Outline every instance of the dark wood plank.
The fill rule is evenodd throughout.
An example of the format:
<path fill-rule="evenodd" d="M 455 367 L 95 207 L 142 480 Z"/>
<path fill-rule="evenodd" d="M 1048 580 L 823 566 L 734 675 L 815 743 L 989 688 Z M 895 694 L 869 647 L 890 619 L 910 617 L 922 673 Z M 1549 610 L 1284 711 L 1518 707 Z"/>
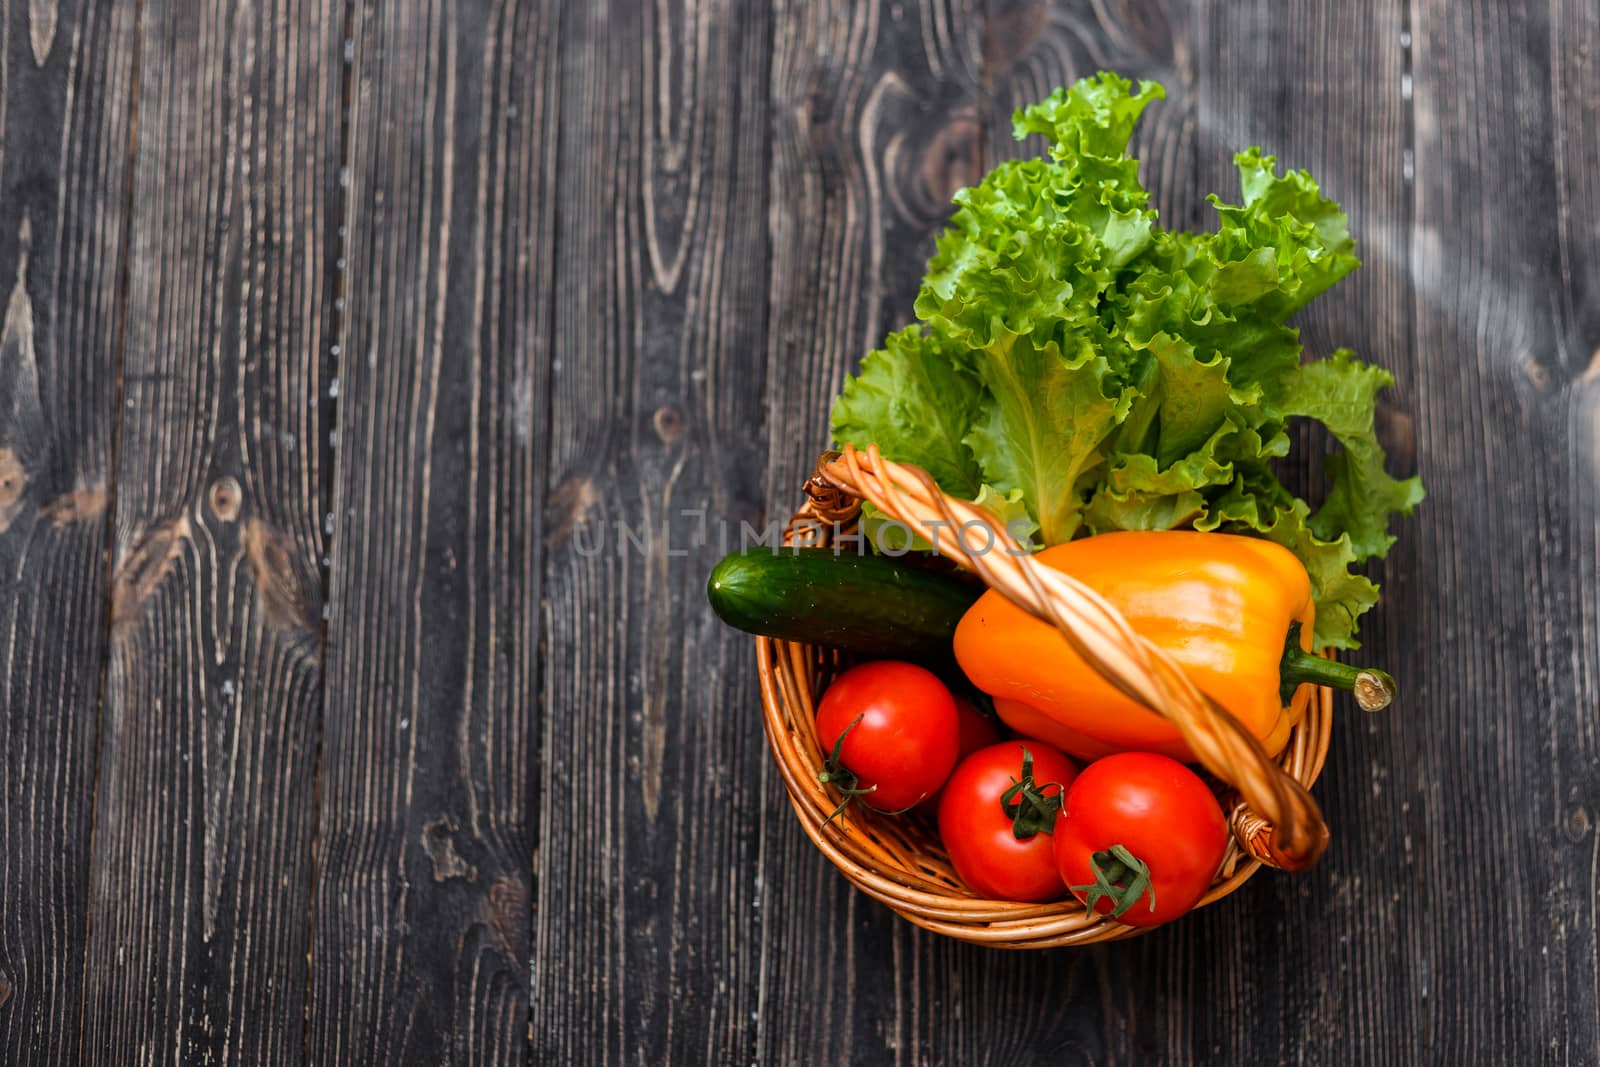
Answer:
<path fill-rule="evenodd" d="M 328 0 L 281 9 L 148 0 L 140 6 L 138 141 L 133 187 L 124 395 L 116 483 L 109 671 L 102 729 L 83 1052 L 88 1062 L 300 1062 L 303 1048 L 316 744 L 321 701 L 321 629 L 326 361 L 331 338 L 338 196 L 341 4 Z"/>
<path fill-rule="evenodd" d="M 979 954 L 989 980 L 963 984 L 987 986 L 1002 978 L 1018 1014 L 1008 1027 L 998 1027 L 1002 1039 L 1016 1042 L 990 1062 L 1253 1062 L 1210 1036 L 1217 1030 L 1250 1028 L 1260 1006 L 1247 1000 L 1222 1000 L 1215 991 L 1236 980 L 1242 966 L 1233 944 L 1253 920 L 1238 904 L 1227 903 L 1133 941 L 999 960 Z M 1022 0 L 991 0 L 986 36 L 987 130 L 993 159 L 1038 154 L 1045 148 L 1041 137 L 1017 142 L 1011 136 L 1011 113 L 1062 86 L 1106 68 L 1134 80 L 1151 79 L 1163 83 L 1167 98 L 1150 106 L 1137 128 L 1130 150 L 1141 159 L 1141 178 L 1165 226 L 1187 228 L 1214 227 L 1200 155 L 1204 150 L 1204 12 L 1185 0 L 1160 4 Z M 1057 1014 L 1028 1012 L 1038 987 L 1051 988 L 1050 1000 L 1063 1006 Z M 1261 891 L 1260 882 L 1241 891 L 1239 898 Z"/>
<path fill-rule="evenodd" d="M 1460 1062 L 1493 1048 L 1504 1062 L 1595 1062 L 1600 1053 L 1595 1004 L 1596 805 L 1600 803 L 1600 640 L 1596 640 L 1595 497 L 1600 474 L 1593 367 L 1600 340 L 1596 282 L 1596 14 L 1592 4 L 1535 4 L 1527 9 L 1425 0 L 1412 7 L 1415 167 L 1412 238 L 1417 456 L 1433 495 L 1413 534 L 1420 573 L 1388 610 L 1406 625 L 1405 643 L 1427 651 L 1406 728 L 1417 739 L 1415 858 L 1429 902 L 1407 949 L 1412 965 L 1427 976 L 1424 1034 L 1440 1062 Z"/>
<path fill-rule="evenodd" d="M 523 1063 L 528 1050 L 532 754 L 535 732 L 543 425 L 549 357 L 553 214 L 555 10 L 551 2 L 363 5 L 354 14 L 347 323 L 340 359 L 340 422 L 308 1057 L 314 1063 Z"/>
<path fill-rule="evenodd" d="M 840 377 L 888 329 L 910 319 L 912 299 L 952 192 L 1001 158 L 1040 151 L 1040 145 L 1011 140 L 1011 113 L 1055 88 L 1103 67 L 1166 82 L 1170 99 L 1150 111 L 1137 139 L 1147 180 L 1165 217 L 1192 218 L 1201 199 L 1193 187 L 1194 93 L 1185 6 L 997 2 L 980 12 L 911 6 L 877 51 L 854 57 L 813 28 L 845 23 L 845 16 L 822 5 L 794 16 L 792 38 L 780 20 L 774 74 L 776 111 L 810 105 L 825 133 L 780 123 L 774 153 L 774 204 L 780 256 L 775 264 L 769 388 L 773 394 L 774 508 L 793 501 L 795 478 L 808 461 L 791 443 L 826 436 L 826 414 Z M 807 904 L 768 916 L 768 1002 L 774 1005 L 762 1051 L 771 1062 L 1018 1063 L 1139 1062 L 1167 1049 L 1162 1025 L 1134 1006 L 1187 981 L 1183 958 L 1155 947 L 1153 966 L 1179 969 L 1176 975 L 1150 971 L 1146 995 L 1119 970 L 1130 960 L 1127 947 L 1016 954 L 983 950 L 924 933 L 849 890 L 795 826 L 775 775 L 769 777 L 773 897 Z M 939 71 L 921 50 L 940 24 L 971 28 L 980 15 L 986 21 L 963 65 L 944 61 Z M 926 168 L 876 166 L 852 154 L 857 145 L 889 142 L 891 130 L 901 159 L 945 161 L 935 183 Z M 896 112 L 850 106 L 850 98 L 871 99 L 874 84 L 908 85 L 911 104 Z M 887 210 L 879 217 L 849 210 L 850 203 L 927 204 L 915 217 Z M 951 126 L 971 130 L 977 116 L 976 140 L 949 166 Z M 900 252 L 884 267 L 869 265 L 879 240 Z M 796 351 L 809 361 L 799 374 L 791 363 Z"/>
<path fill-rule="evenodd" d="M 916 289 L 956 189 L 979 179 L 983 168 L 982 80 L 984 65 L 982 4 L 963 0 L 899 4 L 797 3 L 778 5 L 773 39 L 771 193 L 774 238 L 766 376 L 771 413 L 769 507 L 784 518 L 798 504 L 800 482 L 828 441 L 828 411 L 844 377 L 887 332 L 910 321 Z M 1018 1020 L 1005 1006 L 1016 988 L 967 948 L 922 933 L 850 888 L 800 830 L 769 757 L 763 751 L 761 1025 L 759 1063 L 971 1062 L 985 1040 Z M 733 682 L 754 698 L 753 673 Z"/>
<path fill-rule="evenodd" d="M 0 1055 L 9 1063 L 61 1063 L 77 1059 L 87 927 L 95 749 L 106 615 L 107 498 L 114 443 L 114 397 L 123 305 L 117 297 L 125 259 L 125 209 L 134 55 L 133 7 L 12 0 L 0 4 L 0 812 Z"/>
<path fill-rule="evenodd" d="M 976 0 L 924 0 L 896 5 L 791 2 L 777 4 L 772 47 L 773 143 L 771 149 L 771 200 L 774 259 L 771 269 L 771 322 L 767 353 L 771 429 L 770 505 L 786 518 L 799 499 L 799 485 L 828 441 L 828 412 L 845 376 L 890 331 L 911 321 L 914 296 L 937 234 L 949 216 L 951 195 L 983 174 L 983 131 L 979 113 L 982 58 L 982 5 Z"/>
<path fill-rule="evenodd" d="M 1553 0 L 1550 21 L 1550 78 L 1560 303 L 1555 318 L 1557 345 L 1541 410 L 1554 448 L 1565 448 L 1567 484 L 1548 483 L 1553 500 L 1570 508 L 1569 541 L 1550 546 L 1569 555 L 1564 572 L 1545 579 L 1544 590 L 1556 606 L 1538 638 L 1561 640 L 1540 666 L 1545 676 L 1570 674 L 1574 703 L 1550 705 L 1542 728 L 1555 758 L 1553 775 L 1535 763 L 1527 780 L 1550 791 L 1555 825 L 1544 822 L 1533 831 L 1556 856 L 1556 876 L 1543 918 L 1547 921 L 1537 993 L 1544 1005 L 1542 1024 L 1550 1028 L 1545 1055 L 1571 1063 L 1600 1062 L 1600 940 L 1594 904 L 1600 897 L 1600 775 L 1596 771 L 1600 745 L 1600 575 L 1600 60 L 1600 7 L 1585 0 Z M 1567 437 L 1563 441 L 1560 426 L 1565 414 Z"/>
<path fill-rule="evenodd" d="M 1423 529 L 1441 520 L 1429 501 L 1420 520 L 1401 521 L 1399 544 L 1373 572 L 1383 585 L 1384 601 L 1363 623 L 1364 655 L 1401 676 L 1404 696 L 1392 713 L 1364 719 L 1341 697 L 1330 759 L 1315 791 L 1330 824 L 1334 842 L 1320 867 L 1299 876 L 1265 873 L 1235 897 L 1172 930 L 1172 956 L 1187 961 L 1177 982 L 1146 993 L 1134 990 L 1134 1023 L 1161 1028 L 1163 1049 L 1248 1063 L 1299 1048 L 1313 1062 L 1419 1063 L 1429 1057 L 1423 1017 L 1428 977 L 1419 961 L 1417 932 L 1429 903 L 1419 861 L 1425 781 L 1418 773 L 1424 709 L 1436 699 L 1419 654 L 1427 639 L 1415 623 L 1426 584 Z M 1196 195 L 1214 191 L 1233 203 L 1239 198 L 1233 154 L 1253 143 L 1278 156 L 1280 168 L 1306 168 L 1349 215 L 1365 266 L 1312 304 L 1297 320 L 1309 355 L 1320 358 L 1341 345 L 1394 372 L 1398 385 L 1380 401 L 1380 430 L 1395 470 L 1415 471 L 1414 411 L 1426 383 L 1425 357 L 1413 346 L 1410 240 L 1412 191 L 1406 180 L 1410 102 L 1406 96 L 1405 5 L 1395 2 L 1360 6 L 1264 3 L 1201 5 L 1195 16 L 1198 126 Z M 1286 482 L 1314 501 L 1324 492 L 1321 462 L 1327 438 L 1302 427 L 1284 471 Z M 1216 991 L 1249 1010 L 1216 1011 Z M 1214 227 L 1216 213 L 1203 206 L 1199 223 Z M 1145 966 L 1162 961 L 1140 953 Z"/>
<path fill-rule="evenodd" d="M 709 0 L 659 5 L 610 0 L 566 5 L 563 14 L 556 326 L 551 396 L 540 819 L 539 884 L 532 1022 L 534 1063 L 752 1063 L 760 1019 L 760 931 L 766 912 L 759 823 L 763 755 L 750 642 L 725 630 L 705 609 L 704 584 L 728 527 L 761 524 L 766 460 L 760 354 L 765 336 L 769 21 L 766 5 Z"/>

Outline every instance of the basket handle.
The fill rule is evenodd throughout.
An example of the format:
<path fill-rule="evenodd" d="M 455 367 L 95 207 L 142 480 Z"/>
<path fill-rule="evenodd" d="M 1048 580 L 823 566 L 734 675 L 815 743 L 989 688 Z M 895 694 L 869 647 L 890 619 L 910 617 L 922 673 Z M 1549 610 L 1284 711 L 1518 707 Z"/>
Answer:
<path fill-rule="evenodd" d="M 885 514 L 924 534 L 938 553 L 981 576 L 988 585 L 1037 618 L 1055 625 L 1081 657 L 1123 694 L 1172 722 L 1206 770 L 1236 788 L 1251 810 L 1231 820 L 1244 850 L 1263 862 L 1290 871 L 1306 869 L 1318 860 L 1328 845 L 1328 830 L 1319 808 L 1304 786 L 1277 764 L 1229 711 L 1200 691 L 1167 653 L 1136 633 L 1110 602 L 1075 578 L 1036 561 L 987 510 L 941 492 L 931 477 L 918 467 L 886 461 L 874 444 L 862 453 L 848 444 L 841 453 L 825 454 L 806 490 L 814 495 L 831 488 L 869 502 Z M 985 524 L 995 537 L 988 551 L 969 555 L 956 532 L 971 523 Z M 815 510 L 824 519 L 833 518 L 852 502 L 834 500 Z"/>

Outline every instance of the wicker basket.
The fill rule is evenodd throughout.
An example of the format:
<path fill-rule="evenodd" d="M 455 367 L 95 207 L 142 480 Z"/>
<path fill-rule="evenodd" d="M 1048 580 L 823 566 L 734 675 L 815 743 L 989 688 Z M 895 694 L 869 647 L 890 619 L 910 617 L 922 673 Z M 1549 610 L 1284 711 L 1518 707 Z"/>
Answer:
<path fill-rule="evenodd" d="M 1200 692 L 1168 656 L 1134 632 L 1112 606 L 1088 587 L 1022 553 L 996 520 L 967 502 L 944 496 L 924 471 L 884 460 L 874 447 L 864 454 L 848 447 L 844 453 L 827 453 L 806 485 L 807 502 L 786 530 L 785 543 L 825 545 L 851 530 L 863 499 L 921 533 L 932 520 L 950 524 L 932 529 L 938 552 L 972 571 L 1027 611 L 1054 624 L 1106 680 L 1175 723 L 1205 769 L 1219 781 L 1233 837 L 1217 879 L 1201 903 L 1202 907 L 1234 892 L 1264 864 L 1294 871 L 1313 865 L 1327 845 L 1327 828 L 1307 789 L 1322 771 L 1331 735 L 1331 690 L 1318 688 L 1276 761 L 1224 709 Z M 766 734 L 794 808 L 806 834 L 855 886 L 919 926 L 966 941 L 1006 948 L 1043 948 L 1121 939 L 1146 931 L 1086 912 L 1076 899 L 1038 905 L 978 898 L 958 879 L 931 824 L 925 818 L 880 816 L 857 804 L 828 823 L 841 798 L 817 779 L 825 758 L 815 732 L 816 699 L 848 660 L 836 650 L 758 638 L 758 657 Z M 985 522 L 996 535 L 992 550 L 969 555 L 954 531 L 973 521 Z"/>

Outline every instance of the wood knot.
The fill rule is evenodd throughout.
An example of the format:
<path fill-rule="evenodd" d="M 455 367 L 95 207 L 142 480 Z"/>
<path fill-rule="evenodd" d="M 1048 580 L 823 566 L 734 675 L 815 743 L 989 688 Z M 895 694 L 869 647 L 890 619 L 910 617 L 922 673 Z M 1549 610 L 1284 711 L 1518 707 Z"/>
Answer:
<path fill-rule="evenodd" d="M 453 836 L 459 829 L 458 823 L 448 815 L 441 815 L 424 825 L 422 839 L 424 848 L 432 863 L 434 882 L 443 882 L 452 878 L 464 878 L 469 881 L 476 881 L 478 874 L 476 867 L 465 862 L 456 850 Z"/>
<path fill-rule="evenodd" d="M 230 523 L 236 520 L 240 512 L 242 497 L 242 493 L 239 483 L 230 475 L 213 483 L 209 491 L 209 498 L 211 509 L 218 519 L 225 523 Z"/>
<path fill-rule="evenodd" d="M 1408 412 L 1380 401 L 1375 412 L 1376 430 L 1388 453 L 1390 470 L 1414 470 L 1416 459 L 1416 434 L 1414 420 Z"/>
<path fill-rule="evenodd" d="M 577 476 L 562 482 L 551 494 L 547 527 L 550 531 L 549 543 L 552 548 L 560 546 L 571 538 L 576 530 L 584 525 L 592 511 L 600 502 L 600 497 L 593 484 L 588 478 Z"/>
<path fill-rule="evenodd" d="M 1569 840 L 1575 843 L 1581 842 L 1587 834 L 1592 824 L 1591 818 L 1585 807 L 1581 804 L 1574 804 L 1568 809 L 1564 823 L 1564 831 Z"/>
<path fill-rule="evenodd" d="M 25 473 L 11 448 L 0 448 L 0 506 L 15 502 L 25 484 Z"/>
<path fill-rule="evenodd" d="M 992 10 L 984 28 L 984 69 L 986 78 L 991 81 L 1003 76 L 1023 57 L 1031 51 L 1043 35 L 1048 25 L 1051 5 L 1045 0 L 1003 0 L 996 10 Z"/>
<path fill-rule="evenodd" d="M 4 532 L 10 525 L 21 505 L 21 500 L 28 482 L 27 472 L 13 450 L 8 447 L 0 447 L 0 532 Z"/>
<path fill-rule="evenodd" d="M 120 629 L 136 619 L 145 603 L 149 601 L 164 580 L 173 570 L 185 544 L 191 539 L 192 529 L 185 515 L 151 527 L 138 539 L 119 565 L 113 578 L 111 596 L 113 630 Z"/>
<path fill-rule="evenodd" d="M 656 410 L 652 419 L 654 430 L 658 437 L 664 444 L 671 445 L 681 436 L 683 428 L 683 418 L 673 407 L 663 406 Z"/>
<path fill-rule="evenodd" d="M 107 491 L 103 485 L 93 486 L 81 486 L 57 498 L 45 507 L 44 513 L 56 527 L 62 527 L 75 523 L 89 521 L 105 513 L 108 502 Z"/>
<path fill-rule="evenodd" d="M 1551 375 L 1549 369 L 1539 360 L 1530 356 L 1521 361 L 1521 368 L 1530 383 L 1537 389 L 1541 391 L 1547 390 L 1551 383 Z"/>
<path fill-rule="evenodd" d="M 982 127 L 974 109 L 964 109 L 957 113 L 930 138 L 921 155 L 918 186 L 931 210 L 927 213 L 934 219 L 949 212 L 951 199 L 959 189 L 976 184 L 982 177 L 981 155 Z"/>
<path fill-rule="evenodd" d="M 243 540 L 244 553 L 257 591 L 265 608 L 267 625 L 275 630 L 296 633 L 308 639 L 320 629 L 320 581 L 314 584 L 306 569 L 297 564 L 298 556 L 293 544 L 286 536 L 257 517 L 246 524 Z"/>

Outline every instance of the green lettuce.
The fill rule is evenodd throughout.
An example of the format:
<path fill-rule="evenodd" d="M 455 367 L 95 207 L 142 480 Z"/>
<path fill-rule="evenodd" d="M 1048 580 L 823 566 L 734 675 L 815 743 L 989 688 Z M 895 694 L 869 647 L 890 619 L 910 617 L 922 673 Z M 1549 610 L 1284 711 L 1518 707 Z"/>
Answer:
<path fill-rule="evenodd" d="M 949 341 L 912 326 L 887 336 L 883 348 L 870 353 L 863 361 L 859 375 L 847 380 L 832 412 L 833 437 L 864 447 L 874 441 L 888 458 L 914 463 L 927 471 L 945 492 L 968 498 L 978 491 L 981 473 L 964 439 L 985 400 L 976 376 L 954 365 Z"/>
<path fill-rule="evenodd" d="M 845 385 L 832 413 L 833 438 L 925 468 L 947 493 L 993 505 L 1037 528 L 1036 546 L 1112 530 L 1186 527 L 1251 534 L 1283 543 L 1306 564 L 1318 603 L 1317 642 L 1354 648 L 1358 618 L 1376 602 L 1377 586 L 1352 569 L 1391 546 L 1390 516 L 1409 513 L 1424 495 L 1419 480 L 1392 478 L 1373 429 L 1376 397 L 1392 378 L 1341 349 L 1326 360 L 1308 362 L 1288 318 L 1359 265 L 1344 214 L 1303 170 L 1278 174 L 1275 160 L 1253 148 L 1236 155 L 1241 203 L 1211 198 L 1219 217 L 1214 233 L 1161 229 L 1127 149 L 1135 124 L 1162 88 L 1101 73 L 1016 113 L 1015 136 L 1042 134 L 1051 141 L 1048 158 L 1005 162 L 954 198 L 957 209 L 930 262 L 915 305 L 918 322 L 888 337 Z M 1318 420 L 1340 445 L 1325 463 L 1332 484 L 1316 510 L 1281 486 L 1271 466 L 1289 452 L 1288 424 L 1299 417 Z M 863 523 L 876 542 L 884 523 L 870 513 Z"/>
<path fill-rule="evenodd" d="M 1393 384 L 1392 376 L 1383 369 L 1358 362 L 1351 351 L 1341 348 L 1326 360 L 1305 364 L 1284 378 L 1278 403 L 1286 414 L 1313 418 L 1323 423 L 1343 448 L 1328 457 L 1326 465 L 1333 482 L 1319 510 L 1307 520 L 1310 528 L 1323 539 L 1347 536 L 1358 560 L 1385 556 L 1395 539 L 1387 530 L 1387 518 L 1390 513 L 1410 514 L 1425 494 L 1419 478 L 1395 479 L 1385 469 L 1385 453 L 1374 431 L 1375 399 L 1378 391 Z"/>

